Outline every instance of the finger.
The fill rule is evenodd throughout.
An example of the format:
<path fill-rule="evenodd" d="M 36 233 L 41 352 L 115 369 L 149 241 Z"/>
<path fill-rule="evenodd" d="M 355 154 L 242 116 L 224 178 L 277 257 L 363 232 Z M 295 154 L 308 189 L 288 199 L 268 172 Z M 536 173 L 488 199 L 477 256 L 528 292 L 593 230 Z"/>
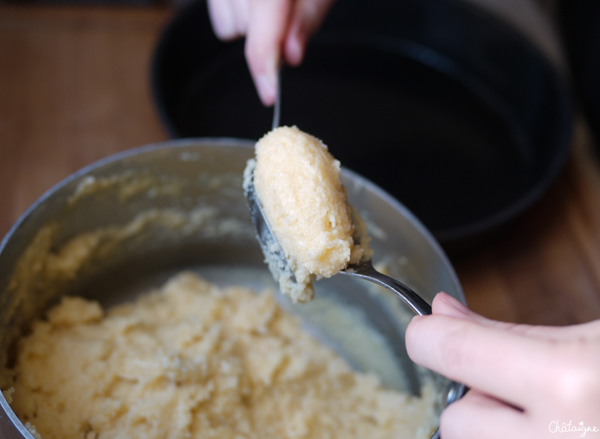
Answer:
<path fill-rule="evenodd" d="M 303 59 L 308 39 L 315 33 L 322 23 L 327 13 L 333 4 L 335 0 L 298 0 L 295 4 L 292 13 L 288 30 L 285 37 L 284 54 L 286 61 L 291 65 L 299 65 Z"/>
<path fill-rule="evenodd" d="M 467 318 L 474 319 L 476 314 L 469 309 L 468 307 L 458 300 L 444 292 L 439 292 L 434 298 L 432 302 L 432 313 L 434 314 L 450 316 L 460 318 Z"/>
<path fill-rule="evenodd" d="M 406 343 L 409 356 L 412 360 L 453 380 L 464 383 L 468 386 L 482 391 L 515 406 L 528 407 L 536 395 L 532 394 L 531 389 L 542 389 L 545 385 L 541 371 L 547 370 L 551 359 L 545 343 L 529 338 L 481 325 L 474 321 L 441 315 L 415 316 L 406 330 Z"/>
<path fill-rule="evenodd" d="M 440 431 L 442 439 L 466 439 L 475 438 L 504 439 L 509 438 L 516 439 L 524 437 L 527 426 L 525 415 L 516 409 L 482 393 L 471 389 L 464 397 L 448 406 L 442 413 L 440 421 Z"/>
<path fill-rule="evenodd" d="M 437 294 L 432 303 L 432 313 L 436 315 L 444 315 L 453 317 L 469 319 L 485 326 L 525 336 L 546 340 L 564 341 L 583 335 L 585 336 L 600 335 L 600 321 L 591 322 L 577 325 L 565 326 L 548 326 L 519 324 L 507 322 L 502 322 L 488 319 L 472 311 L 459 301 L 453 297 L 443 292 Z"/>
<path fill-rule="evenodd" d="M 275 101 L 277 86 L 277 71 L 279 63 L 284 35 L 288 24 L 291 7 L 289 0 L 251 0 L 246 44 L 245 48 L 247 61 L 258 92 L 262 102 L 268 106 L 272 105 Z"/>
<path fill-rule="evenodd" d="M 208 9 L 213 29 L 217 37 L 223 40 L 231 40 L 240 37 L 246 33 L 249 9 L 248 0 L 208 0 Z"/>

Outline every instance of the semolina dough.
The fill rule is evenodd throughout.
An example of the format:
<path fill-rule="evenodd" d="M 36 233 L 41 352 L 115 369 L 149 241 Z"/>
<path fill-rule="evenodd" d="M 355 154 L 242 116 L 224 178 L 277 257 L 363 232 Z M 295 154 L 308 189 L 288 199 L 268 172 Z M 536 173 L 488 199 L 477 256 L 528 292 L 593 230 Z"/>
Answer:
<path fill-rule="evenodd" d="M 346 190 L 340 181 L 341 163 L 333 158 L 322 141 L 294 127 L 279 127 L 266 135 L 256 143 L 256 162 L 251 164 L 254 168 L 253 180 L 256 193 L 269 224 L 291 267 L 295 280 L 291 282 L 284 276 L 274 273 L 282 291 L 290 295 L 294 301 L 307 302 L 313 298 L 314 292 L 312 285 L 313 278 L 331 277 L 351 263 L 358 263 L 361 259 L 370 257 L 371 253 L 365 228 L 360 229 L 361 234 L 357 235 L 355 224 L 359 219 L 347 202 Z"/>
<path fill-rule="evenodd" d="M 241 287 L 221 289 L 188 272 L 175 276 L 159 291 L 142 296 L 138 301 L 104 311 L 96 302 L 69 296 L 49 311 L 46 320 L 35 322 L 30 335 L 20 340 L 12 385 L 5 393 L 10 396 L 12 407 L 21 420 L 45 439 L 105 439 L 128 438 L 272 439 L 303 438 L 377 439 L 428 438 L 433 428 L 434 386 L 425 386 L 420 398 L 382 388 L 375 376 L 353 372 L 344 360 L 302 330 L 298 319 L 279 308 L 270 292 L 258 294 Z"/>

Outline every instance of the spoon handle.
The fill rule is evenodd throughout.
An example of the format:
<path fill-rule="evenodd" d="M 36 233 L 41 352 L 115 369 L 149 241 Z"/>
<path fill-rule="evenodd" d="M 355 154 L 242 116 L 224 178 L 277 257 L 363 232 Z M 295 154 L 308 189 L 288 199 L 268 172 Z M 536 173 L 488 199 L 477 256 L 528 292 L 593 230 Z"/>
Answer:
<path fill-rule="evenodd" d="M 276 94 L 276 98 L 273 110 L 273 115 L 272 130 L 278 127 L 280 122 L 281 104 L 281 90 L 282 70 L 282 66 L 278 70 L 277 75 Z"/>
<path fill-rule="evenodd" d="M 366 261 L 355 265 L 351 265 L 340 273 L 358 277 L 375 283 L 395 293 L 398 297 L 418 315 L 426 315 L 431 314 L 432 310 L 430 305 L 414 291 L 402 283 L 394 279 L 379 272 L 375 269 L 370 261 Z"/>

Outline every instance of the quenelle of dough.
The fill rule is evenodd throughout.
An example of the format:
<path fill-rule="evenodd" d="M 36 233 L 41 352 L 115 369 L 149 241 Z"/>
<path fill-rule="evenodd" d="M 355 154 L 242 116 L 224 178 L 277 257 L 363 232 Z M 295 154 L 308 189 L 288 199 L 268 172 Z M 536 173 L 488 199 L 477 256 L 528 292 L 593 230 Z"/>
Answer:
<path fill-rule="evenodd" d="M 264 213 L 292 269 L 296 282 L 277 275 L 282 292 L 289 294 L 295 302 L 307 302 L 314 297 L 313 280 L 334 275 L 351 263 L 358 263 L 361 259 L 370 257 L 371 253 L 364 225 L 347 201 L 346 188 L 342 185 L 340 177 L 341 169 L 340 162 L 330 154 L 326 145 L 319 139 L 302 131 L 296 127 L 279 127 L 268 133 L 257 142 L 254 175 L 254 187 Z"/>

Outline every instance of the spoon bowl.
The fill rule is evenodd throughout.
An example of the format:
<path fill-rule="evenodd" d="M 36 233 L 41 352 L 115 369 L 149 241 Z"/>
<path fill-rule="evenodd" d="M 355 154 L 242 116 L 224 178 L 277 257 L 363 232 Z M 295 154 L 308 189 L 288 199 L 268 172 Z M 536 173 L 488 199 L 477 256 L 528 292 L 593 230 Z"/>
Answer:
<path fill-rule="evenodd" d="M 254 187 L 254 164 L 252 163 L 245 169 L 244 182 L 244 192 L 255 229 L 257 238 L 270 270 L 277 282 L 288 282 L 297 283 L 292 269 L 279 242 L 275 236 L 262 208 Z M 412 289 L 400 282 L 375 270 L 370 259 L 365 259 L 356 264 L 350 264 L 339 273 L 361 278 L 379 285 L 391 291 L 399 298 L 413 311 L 419 315 L 431 314 L 431 306 Z"/>
<path fill-rule="evenodd" d="M 273 276 L 278 283 L 282 280 L 288 282 L 297 283 L 293 272 L 277 239 L 274 234 L 258 199 L 254 185 L 254 161 L 245 168 L 244 179 L 244 192 L 260 246 Z M 362 260 L 356 264 L 350 264 L 339 273 L 361 278 L 379 285 L 391 291 L 398 297 L 413 311 L 419 315 L 431 314 L 431 306 L 414 291 L 402 283 L 377 271 L 369 258 Z M 281 94 L 282 66 L 277 71 L 277 88 L 276 99 L 273 109 L 272 131 L 279 126 L 281 110 Z"/>

